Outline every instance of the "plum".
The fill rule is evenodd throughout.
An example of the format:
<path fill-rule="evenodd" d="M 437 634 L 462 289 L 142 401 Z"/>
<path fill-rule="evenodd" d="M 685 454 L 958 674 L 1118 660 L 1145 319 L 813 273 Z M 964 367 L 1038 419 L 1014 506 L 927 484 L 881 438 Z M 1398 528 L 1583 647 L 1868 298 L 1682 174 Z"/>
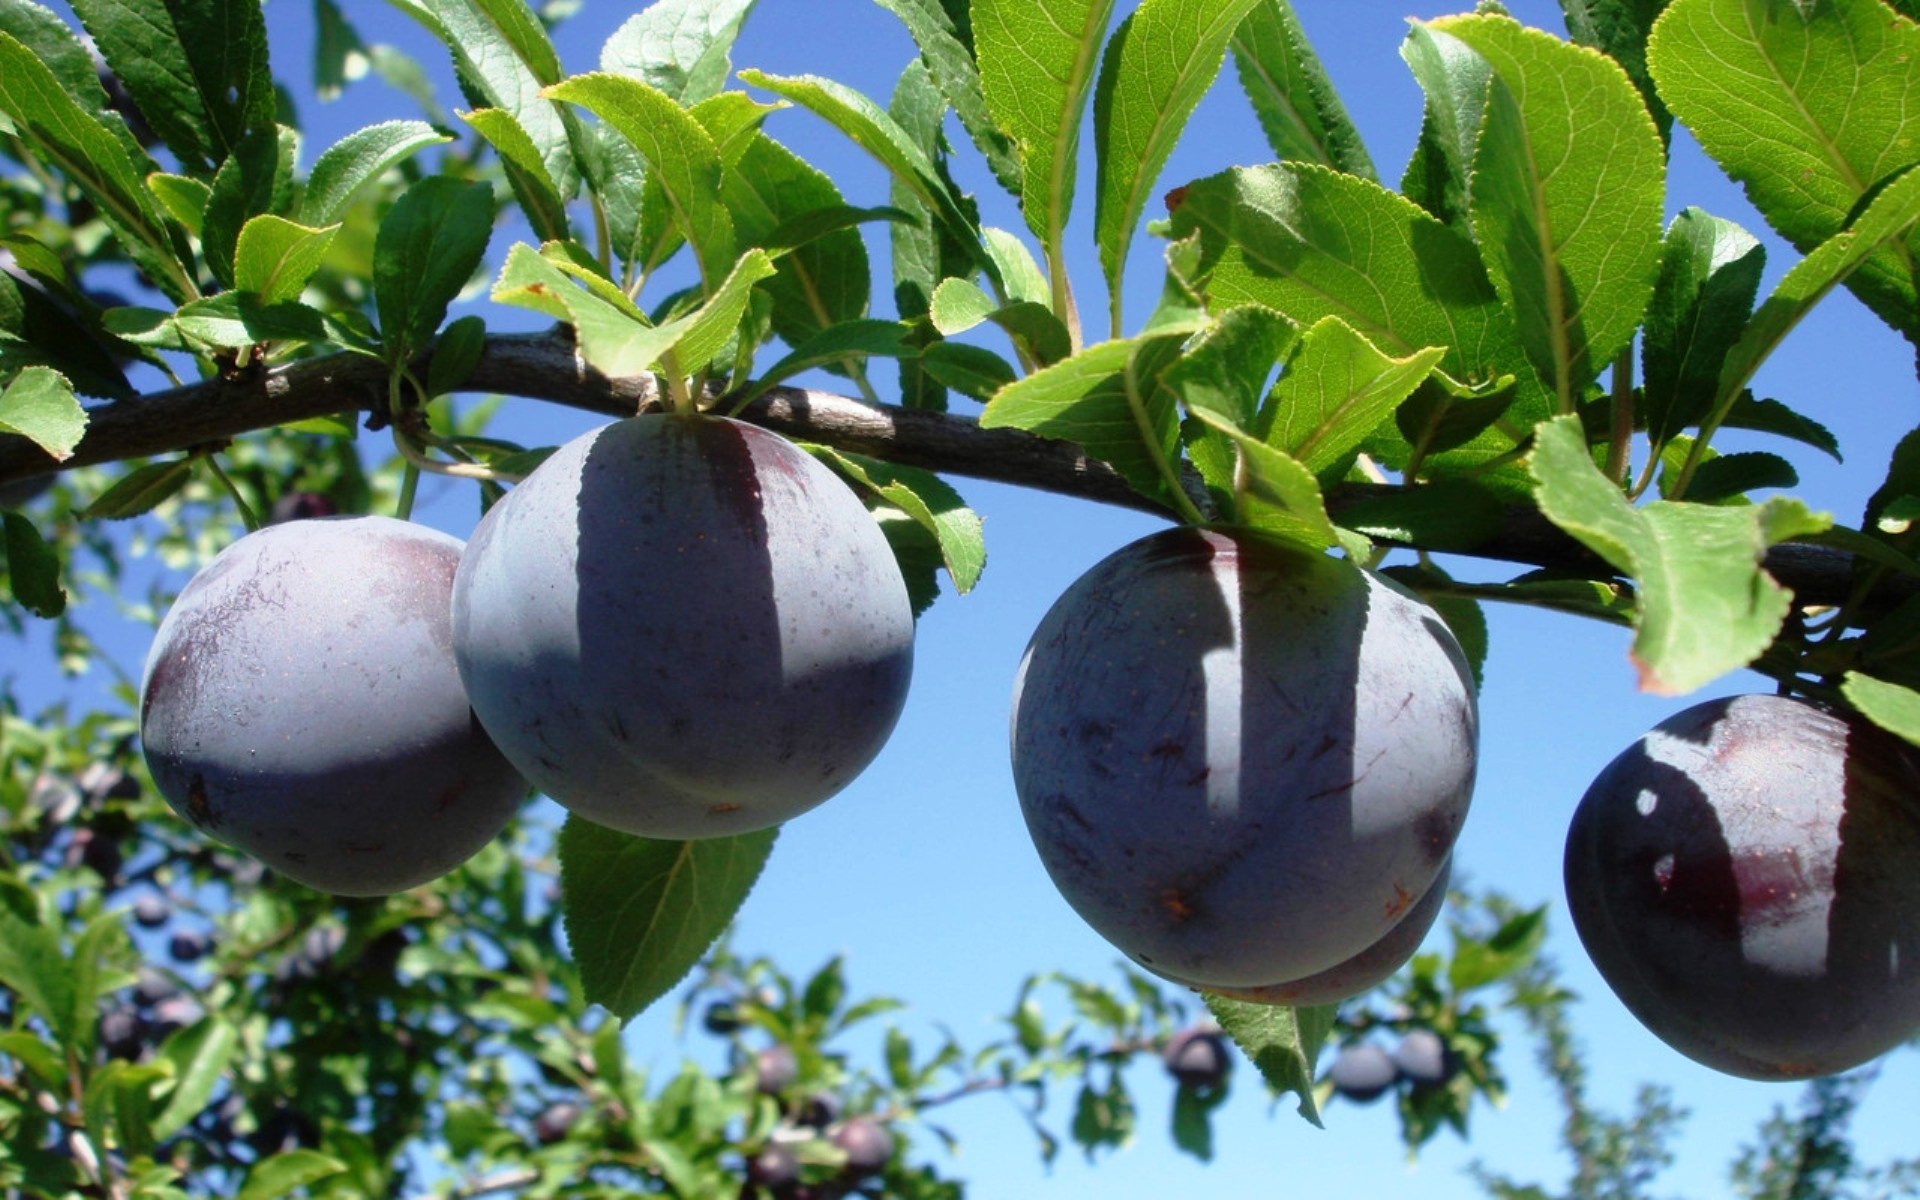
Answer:
<path fill-rule="evenodd" d="M 1432 1029 L 1413 1029 L 1406 1034 L 1393 1052 L 1392 1057 L 1402 1077 L 1417 1089 L 1436 1087 L 1444 1083 L 1452 1073 L 1453 1059 L 1445 1041 Z"/>
<path fill-rule="evenodd" d="M 1477 715 L 1469 668 L 1451 633 L 1427 606 L 1368 571 L 1246 532 L 1182 527 L 1153 534 L 1114 553 L 1075 582 L 1045 616 L 1027 649 L 1015 685 L 1012 756 L 1016 789 L 1039 856 L 1063 896 L 1096 930 L 1148 969 L 1202 988 L 1256 987 L 1324 972 L 1382 939 L 1429 890 L 1449 855 L 1468 806 L 1475 770 Z"/>
<path fill-rule="evenodd" d="M 1727 1074 L 1762 1080 L 1800 1079 L 1842 1071 L 1872 1059 L 1920 1031 L 1920 798 L 1920 750 L 1861 719 L 1791 697 L 1760 694 L 1710 700 L 1665 720 L 1602 770 L 1577 807 L 1566 846 L 1565 883 L 1573 922 L 1594 964 L 1624 1004 L 1645 1026 L 1679 1052 Z"/>
<path fill-rule="evenodd" d="M 868 1116 L 856 1116 L 837 1126 L 829 1136 L 830 1142 L 847 1156 L 843 1170 L 851 1178 L 866 1178 L 882 1172 L 894 1153 L 894 1138 L 881 1120 Z"/>
<path fill-rule="evenodd" d="M 156 785 L 174 808 L 199 828 L 308 886 L 341 895 L 380 895 L 406 890 L 449 872 L 498 834 L 527 794 L 527 785 L 492 745 L 469 709 L 451 654 L 448 606 L 462 543 L 450 536 L 389 517 L 349 517 L 268 526 L 233 543 L 188 582 L 156 633 L 146 666 L 141 709 L 142 745 Z"/>
<path fill-rule="evenodd" d="M 1216 1089 L 1225 1083 L 1231 1068 L 1231 1057 L 1226 1038 L 1216 1029 L 1205 1027 L 1192 1027 L 1178 1032 L 1169 1038 L 1161 1053 L 1162 1064 L 1180 1086 L 1204 1090 Z"/>
<path fill-rule="evenodd" d="M 769 1143 L 747 1160 L 747 1177 L 749 1182 L 766 1187 L 783 1187 L 798 1182 L 801 1172 L 800 1161 L 792 1149 L 779 1143 Z"/>
<path fill-rule="evenodd" d="M 1389 978 L 1414 955 L 1444 907 L 1450 881 L 1451 857 L 1417 904 L 1387 934 L 1361 952 L 1335 966 L 1302 979 L 1251 988 L 1217 988 L 1211 990 L 1230 999 L 1290 1007 L 1336 1004 L 1375 988 Z"/>
<path fill-rule="evenodd" d="M 911 671 L 914 622 L 901 572 L 880 529 L 847 485 L 806 453 L 772 433 L 722 417 L 649 414 L 605 426 L 563 446 L 489 511 L 473 535 L 454 584 L 454 650 L 475 711 L 502 750 L 538 788 L 584 819 L 632 834 L 666 840 L 736 835 L 782 823 L 840 791 L 879 752 L 901 712 Z"/>
<path fill-rule="evenodd" d="M 775 1045 L 759 1051 L 754 1058 L 755 1089 L 764 1094 L 774 1095 L 784 1091 L 793 1085 L 799 1074 L 798 1060 L 792 1049 L 784 1045 Z"/>
<path fill-rule="evenodd" d="M 1384 1049 L 1369 1043 L 1346 1046 L 1337 1055 L 1328 1072 L 1328 1080 L 1336 1093 L 1349 1100 L 1359 1103 L 1370 1103 L 1392 1089 L 1399 1080 L 1399 1067 Z"/>

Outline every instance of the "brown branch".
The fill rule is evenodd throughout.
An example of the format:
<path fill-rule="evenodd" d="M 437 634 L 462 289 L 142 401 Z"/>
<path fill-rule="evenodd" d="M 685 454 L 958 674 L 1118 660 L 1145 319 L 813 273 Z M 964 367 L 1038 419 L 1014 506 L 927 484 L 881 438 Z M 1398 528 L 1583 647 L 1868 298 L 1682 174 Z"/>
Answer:
<path fill-rule="evenodd" d="M 386 364 L 363 355 L 340 353 L 195 383 L 93 408 L 87 434 L 69 461 L 59 465 L 26 439 L 0 434 L 0 484 L 54 470 L 156 456 L 226 441 L 271 426 L 329 415 L 380 411 L 386 402 Z M 792 437 L 938 472 L 997 481 L 1175 517 L 1165 506 L 1134 491 L 1119 473 L 1070 444 L 1011 429 L 984 429 L 967 416 L 871 404 L 829 392 L 781 386 L 758 398 L 740 417 Z M 659 405 L 660 397 L 652 376 L 609 378 L 584 363 L 564 331 L 492 336 L 462 391 L 511 394 L 620 418 Z M 1610 579 L 1617 573 L 1529 506 L 1512 505 L 1496 534 L 1464 554 Z M 1852 555 L 1809 545 L 1781 545 L 1770 550 L 1765 565 L 1805 605 L 1834 605 L 1846 600 L 1855 581 Z M 1385 485 L 1343 484 L 1330 489 L 1327 502 L 1334 512 L 1393 489 Z M 1882 604 L 1920 591 L 1903 578 L 1883 588 Z M 1197 479 L 1189 479 L 1189 493 L 1204 501 Z M 425 375 L 425 359 L 415 365 L 418 378 Z"/>

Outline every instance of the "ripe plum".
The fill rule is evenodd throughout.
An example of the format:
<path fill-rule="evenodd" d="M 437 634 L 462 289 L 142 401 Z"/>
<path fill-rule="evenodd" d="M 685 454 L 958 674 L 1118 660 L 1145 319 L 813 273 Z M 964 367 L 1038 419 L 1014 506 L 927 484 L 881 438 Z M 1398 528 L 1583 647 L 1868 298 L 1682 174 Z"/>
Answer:
<path fill-rule="evenodd" d="M 1263 986 L 1325 972 L 1380 941 L 1428 892 L 1449 855 L 1468 806 L 1474 776 L 1477 718 L 1469 667 L 1452 636 L 1432 610 L 1397 587 L 1351 564 L 1247 533 L 1181 527 L 1149 536 L 1112 554 L 1070 587 L 1042 621 L 1022 661 L 1014 699 L 1012 768 L 1023 811 L 1043 862 L 1063 896 L 1096 930 L 1149 969 L 1203 988 Z"/>
<path fill-rule="evenodd" d="M 173 807 L 198 827 L 303 884 L 340 895 L 380 895 L 408 889 L 451 871 L 498 833 L 526 795 L 526 785 L 491 744 L 469 709 L 452 657 L 447 606 L 462 543 L 424 527 L 380 516 L 301 521 L 264 528 L 231 544 L 190 581 L 158 628 L 146 665 L 141 712 L 143 747 L 155 782 Z"/>
<path fill-rule="evenodd" d="M 783 822 L 841 790 L 880 751 L 902 709 L 911 670 L 913 617 L 899 568 L 881 531 L 851 490 L 812 457 L 772 433 L 729 419 L 650 414 L 608 425 L 562 447 L 491 510 L 474 533 L 456 579 L 453 602 L 454 649 L 476 713 L 504 752 L 541 791 L 588 820 L 643 837 L 682 839 L 740 834 Z"/>
<path fill-rule="evenodd" d="M 1754 1079 L 1797 1079 L 1843 1071 L 1880 1055 L 1920 1031 L 1920 805 L 1920 750 L 1863 720 L 1789 697 L 1760 694 L 1710 700 L 1664 721 L 1602 770 L 1575 812 L 1566 848 L 1565 881 L 1574 925 L 1597 968 L 1629 1010 L 1674 1049 L 1721 1072 Z"/>

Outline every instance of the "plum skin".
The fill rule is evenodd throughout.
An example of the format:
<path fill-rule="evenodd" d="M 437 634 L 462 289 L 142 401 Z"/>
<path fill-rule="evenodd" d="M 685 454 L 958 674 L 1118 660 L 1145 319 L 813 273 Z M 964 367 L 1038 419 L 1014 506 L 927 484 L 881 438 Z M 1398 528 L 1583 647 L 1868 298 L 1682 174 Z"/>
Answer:
<path fill-rule="evenodd" d="M 203 830 L 302 884 L 339 895 L 372 896 L 407 890 L 452 871 L 500 832 L 527 794 L 527 785 L 493 746 L 471 713 L 453 661 L 447 608 L 462 544 L 451 536 L 388 517 L 350 517 L 271 526 L 236 540 L 191 579 L 158 627 L 145 665 L 141 706 L 142 747 L 156 784 L 176 811 Z"/>
<path fill-rule="evenodd" d="M 1920 751 L 1863 720 L 1792 698 L 1758 694 L 1706 701 L 1664 721 L 1607 766 L 1588 789 L 1571 822 L 1564 865 L 1570 913 L 1589 956 L 1615 993 L 1642 1024 L 1681 1053 L 1723 1073 L 1759 1080 L 1801 1079 L 1843 1071 L 1879 1056 L 1920 1030 L 1920 830 Z"/>
<path fill-rule="evenodd" d="M 1244 532 L 1180 526 L 1126 545 L 1077 580 L 1044 617 L 1023 658 L 1015 688 L 1012 751 L 1016 789 L 1039 856 L 1065 900 L 1102 935 L 1149 969 L 1201 988 L 1260 987 L 1325 971 L 1379 941 L 1427 891 L 1449 856 L 1469 803 L 1475 770 L 1477 715 L 1469 668 L 1453 637 L 1429 607 L 1352 564 Z"/>
<path fill-rule="evenodd" d="M 649 414 L 605 426 L 565 445 L 490 510 L 473 535 L 454 585 L 454 650 L 475 711 L 508 758 L 539 788 L 572 812 L 610 828 L 650 838 L 687 839 L 742 834 L 781 823 L 836 794 L 878 754 L 901 712 L 911 672 L 914 622 L 903 579 L 883 534 L 849 487 L 813 458 L 775 434 L 726 418 Z"/>

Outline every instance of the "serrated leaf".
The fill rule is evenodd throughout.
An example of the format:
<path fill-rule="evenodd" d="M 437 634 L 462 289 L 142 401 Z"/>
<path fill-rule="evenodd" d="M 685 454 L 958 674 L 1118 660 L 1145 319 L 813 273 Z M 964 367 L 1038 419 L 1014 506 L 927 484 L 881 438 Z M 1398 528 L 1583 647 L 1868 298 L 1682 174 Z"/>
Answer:
<path fill-rule="evenodd" d="M 1284 316 L 1258 305 L 1246 304 L 1227 308 L 1169 371 L 1165 380 L 1190 410 L 1206 409 L 1221 416 L 1229 427 L 1251 432 L 1274 370 L 1299 339 L 1299 329 Z"/>
<path fill-rule="evenodd" d="M 561 80 L 560 62 L 541 22 L 523 0 L 419 0 L 419 4 L 400 6 L 420 19 L 449 47 L 465 87 L 479 98 L 474 105 L 507 110 L 535 144 L 546 174 L 563 198 L 572 196 L 578 178 L 574 144 L 578 124 L 569 112 L 540 90 Z"/>
<path fill-rule="evenodd" d="M 951 486 L 931 472 L 826 447 L 809 445 L 805 448 L 830 462 L 837 470 L 903 512 L 934 536 L 957 593 L 965 595 L 977 583 L 987 561 L 981 521 Z"/>
<path fill-rule="evenodd" d="M 539 148 L 510 112 L 495 107 L 456 114 L 486 140 L 498 157 L 509 184 L 535 234 L 544 241 L 567 238 L 569 231 L 565 203 L 540 156 Z"/>
<path fill-rule="evenodd" d="M 960 245 L 934 213 L 901 179 L 892 178 L 889 187 L 890 204 L 908 214 L 912 220 L 892 225 L 889 236 L 894 308 L 902 321 L 918 323 L 917 341 L 924 347 L 939 343 L 940 336 L 924 318 L 928 315 L 935 286 L 946 277 L 976 277 L 972 251 Z M 944 125 L 948 107 L 921 58 L 916 57 L 903 69 L 889 102 L 888 114 L 928 161 L 936 160 L 945 144 Z M 905 407 L 944 411 L 947 406 L 947 389 L 922 369 L 917 359 L 901 359 L 898 375 L 899 402 Z"/>
<path fill-rule="evenodd" d="M 1188 330 L 1101 343 L 1000 390 L 978 419 L 982 428 L 1009 427 L 1075 442 L 1119 471 L 1135 488 L 1150 496 L 1161 495 L 1165 486 L 1160 471 L 1161 456 L 1171 457 L 1178 439 L 1172 392 L 1163 392 L 1158 374 L 1177 359 L 1177 346 Z"/>
<path fill-rule="evenodd" d="M 1660 250 L 1664 173 L 1664 146 L 1639 94 L 1620 66 L 1595 50 L 1571 45 L 1502 16 L 1443 18 L 1431 26 L 1465 43 L 1487 61 L 1495 78 L 1475 152 L 1469 202 L 1473 226 L 1490 276 L 1514 317 L 1522 345 L 1563 412 L 1570 412 L 1588 384 L 1629 344 L 1651 295 Z"/>
<path fill-rule="evenodd" d="M 1645 102 L 1664 140 L 1669 136 L 1673 118 L 1658 94 L 1647 65 L 1647 45 L 1652 27 L 1669 0 L 1560 0 L 1569 35 L 1576 42 L 1599 50 L 1621 64 Z"/>
<path fill-rule="evenodd" d="M 985 227 L 982 232 L 987 253 L 995 263 L 1009 302 L 1030 302 L 1051 309 L 1052 301 L 1051 286 L 1039 264 L 1025 244 L 1011 232 L 993 227 Z"/>
<path fill-rule="evenodd" d="M 738 76 L 748 84 L 771 91 L 823 117 L 880 162 L 892 175 L 942 223 L 959 243 L 969 247 L 983 269 L 996 270 L 982 247 L 978 224 L 926 154 L 901 125 L 864 95 L 833 81 L 813 76 L 774 76 L 758 70 L 742 70 Z"/>
<path fill-rule="evenodd" d="M 907 329 L 898 322 L 875 319 L 859 319 L 830 327 L 808 339 L 767 369 L 741 398 L 741 405 L 746 404 L 785 380 L 812 368 L 878 356 L 901 358 L 919 354 L 918 348 L 906 342 Z"/>
<path fill-rule="evenodd" d="M 1670 224 L 1665 239 L 1656 286 L 1646 314 L 1642 339 L 1643 399 L 1646 427 L 1656 447 L 1706 418 L 1719 398 L 1719 370 L 1751 315 L 1765 261 L 1765 248 L 1735 223 L 1717 218 L 1697 208 L 1687 208 Z"/>
<path fill-rule="evenodd" d="M 1875 0 L 1832 0 L 1784 5 L 1776 0 L 1674 0 L 1656 24 L 1647 50 L 1651 72 L 1665 101 L 1783 238 L 1805 253 L 1834 236 L 1877 185 L 1916 158 L 1906 113 L 1920 101 L 1920 29 Z M 1899 331 L 1920 333 L 1915 280 L 1916 241 L 1908 236 L 1875 252 L 1849 283 L 1869 308 Z"/>
<path fill-rule="evenodd" d="M 629 299 L 612 287 L 581 286 L 555 259 L 561 257 L 550 244 L 545 254 L 521 243 L 512 247 L 490 294 L 494 301 L 528 308 L 573 324 L 583 358 L 612 379 L 650 372 L 672 343 L 679 330 L 651 326 Z"/>
<path fill-rule="evenodd" d="M 236 1200 L 277 1200 L 301 1188 L 347 1171 L 347 1164 L 336 1158 L 313 1150 L 295 1149 L 275 1154 L 259 1162 L 248 1171 Z"/>
<path fill-rule="evenodd" d="M 30 366 L 23 369 L 0 392 L 0 432 L 24 436 L 36 444 L 58 463 L 68 460 L 84 435 L 88 422 L 87 414 L 79 403 L 72 386 L 60 373 L 48 367 Z"/>
<path fill-rule="evenodd" d="M 250 219 L 241 230 L 234 254 L 234 288 L 256 295 L 263 304 L 270 305 L 297 298 L 321 265 L 339 227 L 310 228 L 271 214 L 263 214 Z"/>
<path fill-rule="evenodd" d="M 734 264 L 736 240 L 732 219 L 721 201 L 722 164 L 719 149 L 705 127 L 668 95 L 637 79 L 596 72 L 572 77 L 547 89 L 544 95 L 584 107 L 620 133 L 647 164 L 649 180 L 659 187 L 671 210 L 675 229 L 694 249 L 704 285 L 713 290 Z"/>
<path fill-rule="evenodd" d="M 1017 148 L 1023 174 L 1019 194 L 1023 216 L 1050 259 L 1061 251 L 1075 189 L 1080 128 L 1114 7 L 1113 0 L 973 0 L 972 15 L 974 42 L 985 101 L 995 124 L 1009 134 Z"/>
<path fill-rule="evenodd" d="M 1821 450 L 1838 462 L 1843 460 L 1837 438 L 1825 426 L 1794 410 L 1778 400 L 1754 398 L 1750 393 L 1743 393 L 1727 411 L 1722 421 L 1723 426 L 1773 434 L 1798 441 Z"/>
<path fill-rule="evenodd" d="M 1122 331 L 1121 298 L 1127 254 L 1136 226 L 1189 117 L 1214 80 L 1224 62 L 1226 45 L 1256 0 L 1146 0 L 1124 20 L 1104 53 L 1094 103 L 1096 166 L 1095 236 L 1110 292 L 1110 322 L 1114 337 Z"/>
<path fill-rule="evenodd" d="M 43 62 L 65 91 L 85 109 L 98 112 L 106 106 L 108 99 L 99 79 L 92 56 L 65 20 L 52 11 L 30 0 L 10 0 L 0 6 L 0 31 L 26 46 Z"/>
<path fill-rule="evenodd" d="M 1021 193 L 1021 168 L 1013 140 L 997 124 L 985 98 L 980 73 L 970 48 L 965 44 L 946 5 L 937 0 L 875 0 L 905 24 L 932 77 L 976 145 L 996 179 L 1015 197 Z"/>
<path fill-rule="evenodd" d="M 1343 462 L 1431 372 L 1445 354 L 1442 346 L 1424 348 L 1402 358 L 1389 357 L 1338 317 L 1325 317 L 1308 328 L 1292 348 L 1286 368 L 1256 418 L 1254 433 L 1319 475 Z"/>
<path fill-rule="evenodd" d="M 1873 723 L 1911 742 L 1920 744 L 1920 692 L 1858 672 L 1850 671 L 1843 678 L 1841 689 L 1848 701 Z"/>
<path fill-rule="evenodd" d="M 365 127 L 340 139 L 317 158 L 307 180 L 300 211 L 301 222 L 313 226 L 327 226 L 341 219 L 357 190 L 427 147 L 452 141 L 450 137 L 422 121 L 394 120 Z"/>
<path fill-rule="evenodd" d="M 1544 414 L 1550 402 L 1469 239 L 1412 203 L 1368 181 L 1301 163 L 1234 170 L 1191 184 L 1173 216 L 1172 234 L 1177 240 L 1199 232 L 1201 255 L 1194 281 L 1214 309 L 1241 304 L 1260 304 L 1305 327 L 1336 316 L 1389 355 L 1410 355 L 1432 346 L 1447 347 L 1439 363 L 1451 378 L 1469 383 L 1515 376 L 1514 420 L 1525 425 Z M 1490 437 L 1483 458 L 1513 449 L 1511 437 Z"/>
<path fill-rule="evenodd" d="M 1485 114 L 1492 71 L 1486 60 L 1457 39 L 1415 21 L 1399 51 L 1425 94 L 1423 122 L 1419 140 L 1403 176 L 1401 189 L 1405 196 L 1440 220 L 1470 236 L 1472 229 L 1468 183 Z"/>
<path fill-rule="evenodd" d="M 173 1086 L 167 1097 L 165 1106 L 153 1120 L 151 1130 L 154 1139 L 165 1140 L 186 1126 L 207 1104 L 240 1046 L 240 1032 L 235 1025 L 217 1018 L 208 1018 L 166 1039 L 163 1055 L 173 1068 Z"/>
<path fill-rule="evenodd" d="M 676 984 L 724 930 L 758 878 L 777 836 L 777 828 L 739 836 L 679 842 L 635 838 L 570 816 L 558 837 L 566 931 L 588 1001 L 604 1006 L 624 1021 L 639 1013 Z"/>
<path fill-rule="evenodd" d="M 182 458 L 140 466 L 125 474 L 87 507 L 83 515 L 89 519 L 119 520 L 143 515 L 184 488 L 191 475 L 191 459 Z"/>
<path fill-rule="evenodd" d="M 942 385 L 984 403 L 1018 377 L 1015 368 L 998 354 L 984 348 L 957 342 L 937 341 L 920 352 L 919 361 L 924 371 Z"/>
<path fill-rule="evenodd" d="M 1699 463 L 1687 488 L 1687 499 L 1697 503 L 1712 504 L 1743 502 L 1746 492 L 1762 488 L 1784 489 L 1796 486 L 1800 480 L 1792 463 L 1779 456 L 1764 452 L 1750 451 L 1709 457 Z"/>
<path fill-rule="evenodd" d="M 1299 1114 L 1318 1127 L 1321 1123 L 1314 1095 L 1314 1069 L 1321 1048 L 1335 1021 L 1336 1006 L 1293 1009 L 1248 1003 L 1207 994 L 1205 998 L 1209 1012 L 1278 1094 L 1295 1093 L 1300 1097 Z"/>
<path fill-rule="evenodd" d="M 294 129 L 269 125 L 247 134 L 213 177 L 207 208 L 202 220 L 202 250 L 209 269 L 223 286 L 233 287 L 238 237 L 245 224 L 256 215 L 291 213 L 296 190 L 295 165 L 299 137 Z"/>
<path fill-rule="evenodd" d="M 249 132 L 272 125 L 276 107 L 263 8 L 256 0 L 202 0 L 198 3 L 147 4 L 131 0 L 75 0 L 73 7 L 93 37 L 101 53 L 151 127 L 191 175 L 208 175 L 232 154 Z"/>
<path fill-rule="evenodd" d="M 203 232 L 205 212 L 211 197 L 211 188 L 206 182 L 184 176 L 162 172 L 152 172 L 145 178 L 148 189 L 170 216 L 196 238 Z"/>
<path fill-rule="evenodd" d="M 1377 172 L 1356 129 L 1299 24 L 1288 0 L 1260 0 L 1247 14 L 1230 40 L 1238 77 L 1277 159 L 1312 162 L 1369 179 L 1377 179 Z"/>
<path fill-rule="evenodd" d="M 467 183 L 448 176 L 432 176 L 414 183 L 395 203 L 382 221 L 375 242 L 373 285 L 384 353 L 389 362 L 403 362 L 432 339 L 450 304 L 479 268 L 492 231 L 493 199 L 491 187 L 483 183 Z"/>
<path fill-rule="evenodd" d="M 74 966 L 64 954 L 57 931 L 37 922 L 29 923 L 9 906 L 0 903 L 0 983 L 11 989 L 26 1007 L 46 1021 L 57 1042 L 70 1045 L 78 1043 L 81 1035 L 72 1022 L 75 1009 Z M 26 524 L 18 515 L 7 511 L 4 515 L 8 535 L 9 567 L 13 571 L 14 531 L 17 524 Z"/>
<path fill-rule="evenodd" d="M 671 360 L 681 373 L 688 375 L 704 369 L 720 352 L 739 329 L 755 285 L 775 274 L 776 270 L 769 256 L 762 250 L 750 249 L 744 254 L 701 306 L 686 316 L 660 327 L 677 331 L 670 350 Z"/>
<path fill-rule="evenodd" d="M 1637 582 L 1639 593 L 1633 656 L 1643 690 L 1668 695 L 1683 694 L 1751 661 L 1772 643 L 1789 609 L 1792 595 L 1763 570 L 1760 563 L 1771 544 L 1828 528 L 1831 518 L 1810 512 L 1798 501 L 1775 499 L 1761 505 L 1727 508 L 1661 501 L 1635 508 L 1593 463 L 1578 419 L 1569 415 L 1537 426 L 1531 468 L 1539 486 L 1539 508 L 1549 519 Z"/>
<path fill-rule="evenodd" d="M 0 520 L 4 522 L 7 577 L 13 599 L 37 616 L 51 619 L 65 611 L 66 593 L 60 584 L 60 566 L 57 553 L 25 516 L 10 510 L 0 510 Z M 8 966 L 0 960 L 0 981 L 21 990 L 7 975 Z"/>
<path fill-rule="evenodd" d="M 742 246 L 757 246 L 777 254 L 776 275 L 763 286 L 773 302 L 771 317 L 774 333 L 790 346 L 798 346 L 831 327 L 862 318 L 868 311 L 871 283 L 866 245 L 858 232 L 821 215 L 886 212 L 848 208 L 831 179 L 764 134 L 757 134 L 722 182 L 722 193 Z"/>
<path fill-rule="evenodd" d="M 603 46 L 599 62 L 601 71 L 635 78 L 656 88 L 688 107 L 720 92 L 730 68 L 729 53 L 755 0 L 665 0 L 646 7 L 622 24 Z"/>

